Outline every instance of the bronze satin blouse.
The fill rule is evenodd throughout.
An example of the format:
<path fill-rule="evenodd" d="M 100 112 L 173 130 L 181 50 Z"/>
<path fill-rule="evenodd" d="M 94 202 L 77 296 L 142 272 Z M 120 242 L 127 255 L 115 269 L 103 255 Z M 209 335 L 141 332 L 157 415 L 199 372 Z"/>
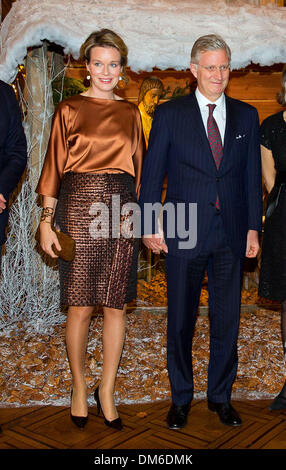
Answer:
<path fill-rule="evenodd" d="M 54 114 L 50 138 L 41 176 L 36 189 L 37 193 L 58 199 L 61 181 L 63 174 L 70 171 L 77 173 L 111 172 L 112 170 L 125 172 L 135 177 L 135 186 L 138 195 L 140 185 L 143 157 L 144 140 L 140 113 L 136 105 L 125 100 L 108 100 L 77 95 L 60 102 Z"/>

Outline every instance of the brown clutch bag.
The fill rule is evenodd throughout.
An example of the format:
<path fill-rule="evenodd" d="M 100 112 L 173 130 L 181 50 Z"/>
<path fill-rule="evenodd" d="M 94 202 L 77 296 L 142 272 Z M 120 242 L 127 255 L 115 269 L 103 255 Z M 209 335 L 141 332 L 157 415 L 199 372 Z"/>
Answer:
<path fill-rule="evenodd" d="M 53 243 L 52 248 L 55 254 L 63 259 L 63 260 L 67 261 L 71 261 L 74 259 L 75 253 L 75 240 L 73 239 L 68 235 L 58 230 L 52 225 L 52 230 L 56 233 L 59 243 L 61 247 L 61 250 L 57 250 L 54 244 Z M 39 228 L 38 228 L 35 235 L 35 238 L 39 243 L 40 239 L 40 233 Z"/>

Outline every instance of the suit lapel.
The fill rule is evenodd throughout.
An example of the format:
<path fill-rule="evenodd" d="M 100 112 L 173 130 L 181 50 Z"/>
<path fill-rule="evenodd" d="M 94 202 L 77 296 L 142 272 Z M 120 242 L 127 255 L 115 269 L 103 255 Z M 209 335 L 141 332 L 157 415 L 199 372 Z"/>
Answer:
<path fill-rule="evenodd" d="M 224 139 L 223 154 L 220 166 L 219 170 L 220 169 L 224 166 L 226 161 L 227 162 L 230 151 L 233 144 L 235 140 L 236 124 L 236 117 L 235 113 L 233 109 L 233 104 L 231 99 L 226 95 L 225 97 L 226 101 L 226 123 L 225 134 Z"/>
<path fill-rule="evenodd" d="M 192 95 L 190 95 L 192 107 L 193 116 L 199 132 L 204 140 L 208 143 L 208 140 L 206 132 L 203 121 L 198 103 L 194 92 Z"/>

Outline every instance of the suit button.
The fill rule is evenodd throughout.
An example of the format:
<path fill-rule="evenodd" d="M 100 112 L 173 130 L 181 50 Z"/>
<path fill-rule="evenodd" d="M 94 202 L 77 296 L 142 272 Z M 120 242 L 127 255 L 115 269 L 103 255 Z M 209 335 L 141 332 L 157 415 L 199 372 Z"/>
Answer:
<path fill-rule="evenodd" d="M 216 177 L 216 181 L 219 182 L 220 180 L 220 178 L 218 177 Z"/>
<path fill-rule="evenodd" d="M 214 207 L 216 205 L 212 202 L 210 202 L 210 206 Z"/>

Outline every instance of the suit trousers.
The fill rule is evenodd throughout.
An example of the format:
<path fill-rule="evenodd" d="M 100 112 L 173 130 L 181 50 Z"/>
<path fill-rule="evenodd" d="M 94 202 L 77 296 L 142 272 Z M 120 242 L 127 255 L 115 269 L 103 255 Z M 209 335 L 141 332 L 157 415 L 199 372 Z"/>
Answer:
<path fill-rule="evenodd" d="M 209 304 L 210 338 L 210 350 L 208 372 L 208 386 L 207 395 L 210 400 L 217 403 L 225 402 L 230 400 L 232 386 L 236 375 L 238 362 L 237 343 L 240 315 L 242 277 L 243 271 L 243 260 L 234 255 L 227 243 L 220 211 L 213 216 L 210 232 L 199 255 L 193 259 L 167 255 L 166 264 L 168 307 L 167 350 L 167 362 L 172 394 L 172 401 L 177 405 L 183 405 L 192 401 L 194 388 L 193 381 L 192 352 L 192 342 L 203 279 L 206 271 L 208 278 Z"/>

